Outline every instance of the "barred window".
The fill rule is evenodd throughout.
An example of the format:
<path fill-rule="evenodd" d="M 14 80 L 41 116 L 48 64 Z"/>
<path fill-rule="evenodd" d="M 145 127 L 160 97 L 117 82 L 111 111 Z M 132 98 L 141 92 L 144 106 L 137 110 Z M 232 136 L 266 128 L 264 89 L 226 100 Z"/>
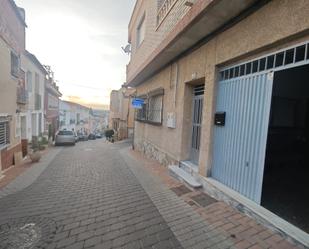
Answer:
<path fill-rule="evenodd" d="M 140 121 L 146 121 L 147 119 L 147 101 L 148 100 L 144 99 L 145 101 L 142 107 L 142 108 L 137 110 L 136 119 Z"/>
<path fill-rule="evenodd" d="M 146 98 L 145 96 L 139 98 L 143 98 L 145 101 L 141 109 L 138 109 L 136 115 L 136 120 L 155 124 L 162 124 L 163 102 L 164 90 L 161 88 L 158 89 L 148 93 Z"/>
<path fill-rule="evenodd" d="M 10 142 L 10 134 L 9 121 L 1 121 L 0 119 L 0 148 L 5 146 L 9 144 Z"/>
<path fill-rule="evenodd" d="M 162 113 L 163 99 L 163 95 L 156 95 L 158 96 L 153 96 L 149 98 L 148 111 L 148 121 L 156 123 L 162 123 Z"/>

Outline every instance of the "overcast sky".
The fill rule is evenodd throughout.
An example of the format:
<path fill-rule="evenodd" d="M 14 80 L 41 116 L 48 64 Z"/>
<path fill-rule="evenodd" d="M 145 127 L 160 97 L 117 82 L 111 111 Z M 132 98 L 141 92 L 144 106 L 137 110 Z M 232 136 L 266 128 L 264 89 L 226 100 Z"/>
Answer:
<path fill-rule="evenodd" d="M 96 107 L 109 104 L 109 95 L 111 90 L 119 88 L 125 80 L 126 65 L 129 59 L 127 55 L 121 50 L 121 46 L 127 45 L 127 29 L 129 20 L 134 6 L 135 0 L 15 0 L 18 6 L 23 7 L 26 11 L 26 21 L 28 26 L 26 34 L 26 48 L 37 56 L 41 63 L 50 65 L 55 73 L 55 77 L 59 82 L 60 89 L 66 100 L 77 101 L 82 104 L 89 104 L 96 108 Z"/>

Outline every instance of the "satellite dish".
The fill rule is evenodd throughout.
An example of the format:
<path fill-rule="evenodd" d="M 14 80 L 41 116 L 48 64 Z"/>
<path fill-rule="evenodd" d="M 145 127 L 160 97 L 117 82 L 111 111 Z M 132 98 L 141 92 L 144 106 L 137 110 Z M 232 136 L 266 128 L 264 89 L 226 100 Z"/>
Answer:
<path fill-rule="evenodd" d="M 128 54 L 131 53 L 131 45 L 129 44 L 124 47 L 122 47 L 122 50 L 126 53 Z"/>

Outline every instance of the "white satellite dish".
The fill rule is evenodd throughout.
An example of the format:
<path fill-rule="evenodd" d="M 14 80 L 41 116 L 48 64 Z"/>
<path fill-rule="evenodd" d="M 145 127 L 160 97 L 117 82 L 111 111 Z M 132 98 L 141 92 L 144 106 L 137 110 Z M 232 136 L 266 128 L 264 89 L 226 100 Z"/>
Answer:
<path fill-rule="evenodd" d="M 131 45 L 129 44 L 124 47 L 122 47 L 122 50 L 126 53 L 128 54 L 131 53 Z"/>

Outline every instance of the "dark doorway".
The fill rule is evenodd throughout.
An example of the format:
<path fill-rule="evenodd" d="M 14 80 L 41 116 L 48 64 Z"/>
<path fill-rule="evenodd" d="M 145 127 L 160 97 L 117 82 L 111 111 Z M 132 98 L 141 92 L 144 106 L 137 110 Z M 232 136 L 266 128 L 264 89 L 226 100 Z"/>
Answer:
<path fill-rule="evenodd" d="M 274 76 L 274 80 L 271 110 L 267 145 L 264 175 L 262 197 L 262 205 L 269 210 L 305 231 L 309 233 L 309 65 L 307 65 L 276 72 Z"/>

